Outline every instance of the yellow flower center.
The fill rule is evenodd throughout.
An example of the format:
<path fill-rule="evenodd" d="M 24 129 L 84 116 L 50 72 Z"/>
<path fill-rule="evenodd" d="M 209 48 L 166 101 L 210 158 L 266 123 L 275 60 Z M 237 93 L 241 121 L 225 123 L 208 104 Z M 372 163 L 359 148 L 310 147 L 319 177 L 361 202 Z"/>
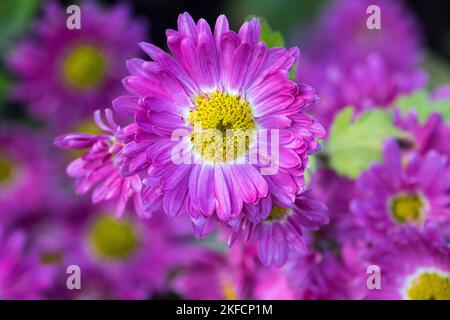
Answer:
<path fill-rule="evenodd" d="M 87 120 L 85 120 L 80 122 L 75 125 L 73 132 L 81 132 L 89 134 L 94 134 L 99 135 L 97 134 L 102 134 L 102 131 L 95 122 L 91 119 Z"/>
<path fill-rule="evenodd" d="M 420 222 L 422 218 L 422 211 L 424 204 L 421 198 L 417 195 L 399 195 L 392 200 L 391 205 L 391 213 L 395 220 L 400 223 L 411 222 Z"/>
<path fill-rule="evenodd" d="M 435 272 L 424 272 L 417 277 L 412 283 L 408 290 L 406 295 L 408 299 L 413 300 L 450 300 L 450 280 L 449 276 L 442 275 Z"/>
<path fill-rule="evenodd" d="M 89 89 L 99 84 L 104 78 L 106 71 L 106 60 L 103 54 L 96 48 L 90 45 L 81 45 L 74 48 L 66 57 L 63 63 L 63 74 L 66 81 L 76 89 L 83 90 Z"/>
<path fill-rule="evenodd" d="M 232 282 L 228 280 L 223 280 L 222 283 L 222 293 L 225 301 L 226 300 L 237 300 L 238 298 L 238 296 L 235 288 L 234 287 Z"/>
<path fill-rule="evenodd" d="M 5 184 L 10 181 L 13 176 L 13 173 L 14 169 L 12 161 L 10 161 L 7 157 L 0 154 L 0 185 Z"/>
<path fill-rule="evenodd" d="M 288 213 L 288 209 L 286 208 L 281 207 L 277 206 L 273 206 L 273 207 L 269 215 L 266 219 L 266 220 L 270 221 L 279 220 L 283 219 Z"/>
<path fill-rule="evenodd" d="M 248 153 L 250 145 L 253 139 L 253 135 L 256 127 L 249 102 L 239 96 L 216 91 L 211 94 L 204 94 L 196 96 L 193 100 L 196 106 L 194 111 L 189 114 L 188 121 L 193 125 L 193 130 L 190 138 L 194 146 L 194 150 L 205 160 L 217 163 L 230 161 Z"/>
<path fill-rule="evenodd" d="M 137 235 L 132 225 L 128 222 L 110 217 L 102 217 L 95 222 L 90 232 L 90 239 L 92 248 L 99 256 L 114 260 L 122 260 L 134 252 L 138 245 Z"/>
<path fill-rule="evenodd" d="M 63 256 L 61 252 L 53 251 L 48 251 L 50 252 L 45 252 L 41 253 L 40 258 L 42 263 L 47 265 L 51 265 L 60 263 L 62 260 Z"/>

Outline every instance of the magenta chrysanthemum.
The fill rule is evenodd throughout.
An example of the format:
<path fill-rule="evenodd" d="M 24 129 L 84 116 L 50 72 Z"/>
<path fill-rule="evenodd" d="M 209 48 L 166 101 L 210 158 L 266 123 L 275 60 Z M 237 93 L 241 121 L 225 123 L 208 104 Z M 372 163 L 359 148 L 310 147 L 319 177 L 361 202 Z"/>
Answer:
<path fill-rule="evenodd" d="M 181 263 L 180 254 L 185 251 L 185 243 L 180 240 L 190 234 L 190 223 L 185 219 L 168 219 L 162 213 L 149 219 L 140 219 L 132 215 L 127 215 L 120 219 L 116 219 L 110 212 L 115 209 L 108 205 L 85 208 L 78 206 L 70 208 L 73 212 L 68 212 L 57 220 L 46 216 L 29 231 L 34 235 L 33 250 L 39 254 L 41 265 L 45 266 L 54 270 L 55 276 L 47 291 L 47 298 L 80 299 L 145 299 L 152 295 L 164 290 L 170 271 Z M 68 265 L 75 265 L 80 267 L 82 274 L 82 290 L 67 290 L 66 283 L 67 279 L 66 270 Z"/>
<path fill-rule="evenodd" d="M 349 66 L 338 64 L 334 64 L 334 62 L 316 63 L 306 64 L 305 70 L 299 70 L 299 74 L 309 81 L 318 88 L 321 100 L 317 108 L 312 109 L 312 113 L 327 129 L 331 124 L 335 115 L 338 111 L 348 106 L 353 106 L 358 115 L 369 109 L 374 108 L 388 108 L 400 94 L 410 93 L 423 87 L 426 81 L 426 76 L 422 71 L 418 70 L 405 71 L 388 69 L 383 57 L 375 53 L 368 56 L 360 62 Z"/>
<path fill-rule="evenodd" d="M 314 26 L 304 52 L 304 59 L 297 69 L 297 78 L 306 81 L 316 88 L 321 100 L 317 108 L 312 109 L 311 113 L 328 130 L 337 112 L 348 106 L 353 106 L 358 114 L 370 108 L 386 108 L 390 106 L 398 95 L 404 93 L 409 93 L 424 86 L 427 78 L 425 72 L 420 69 L 419 65 L 421 56 L 420 37 L 414 18 L 404 7 L 400 2 L 383 0 L 373 3 L 369 0 L 350 0 L 346 1 L 334 1 L 330 6 L 326 6 L 316 26 Z M 382 13 L 381 29 L 369 29 L 366 24 L 368 17 L 365 10 L 372 5 L 377 5 Z"/>
<path fill-rule="evenodd" d="M 400 112 L 396 111 L 394 114 L 394 122 L 396 126 L 406 131 L 411 135 L 411 139 L 405 139 L 403 142 L 403 148 L 405 151 L 416 152 L 423 155 L 430 151 L 434 150 L 450 159 L 450 145 L 448 142 L 450 138 L 450 127 L 443 119 L 439 113 L 434 113 L 429 116 L 425 123 L 421 123 L 416 112 L 411 110 L 406 116 L 402 116 Z"/>
<path fill-rule="evenodd" d="M 367 264 L 377 265 L 380 269 L 381 279 L 381 288 L 372 290 L 366 290 L 366 299 L 411 300 L 450 300 L 450 249 L 436 225 L 429 224 L 421 231 L 410 227 L 406 227 L 395 234 L 386 242 L 371 248 L 366 254 Z"/>
<path fill-rule="evenodd" d="M 379 241 L 403 225 L 410 225 L 418 227 L 422 227 L 427 220 L 442 224 L 447 223 L 450 216 L 450 199 L 449 195 L 450 181 L 450 170 L 447 165 L 448 159 L 435 151 L 431 151 L 422 156 L 418 154 L 412 154 L 407 158 L 403 157 L 397 142 L 393 140 L 387 140 L 384 151 L 384 162 L 380 164 L 375 164 L 360 176 L 357 182 L 358 193 L 351 204 L 351 209 L 360 224 L 368 234 L 371 241 Z"/>
<path fill-rule="evenodd" d="M 22 230 L 16 230 L 8 233 L 2 228 L 0 228 L 0 299 L 5 300 L 9 300 L 38 299 L 43 298 L 43 293 L 51 284 L 52 276 L 52 272 L 49 268 L 39 265 L 39 258 L 36 252 L 28 249 L 27 238 L 26 233 Z"/>
<path fill-rule="evenodd" d="M 353 279 L 353 274 L 347 267 L 342 259 L 330 251 L 322 252 L 311 250 L 307 254 L 294 256 L 287 264 L 287 276 L 292 290 L 296 299 L 307 300 L 311 300 L 352 299 L 352 293 L 350 283 Z"/>
<path fill-rule="evenodd" d="M 180 230 L 174 224 L 190 223 L 187 221 L 181 222 L 180 219 L 171 220 L 162 215 L 156 215 L 150 219 L 143 221 L 131 216 L 118 220 L 108 214 L 102 214 L 94 213 L 93 217 L 81 222 L 81 228 L 75 228 L 75 236 L 84 237 L 79 243 L 68 252 L 68 256 L 66 260 L 76 264 L 85 270 L 85 276 L 89 276 L 95 282 L 96 274 L 102 273 L 103 282 L 108 283 L 115 288 L 113 292 L 104 292 L 113 297 L 132 299 L 145 299 L 150 295 L 163 291 L 170 272 L 180 263 L 179 256 L 183 249 L 183 244 L 180 240 L 187 235 L 176 231 Z M 95 284 L 92 288 L 95 294 Z M 188 227 L 185 231 L 190 232 Z"/>
<path fill-rule="evenodd" d="M 13 98 L 26 103 L 31 115 L 43 119 L 60 128 L 65 125 L 74 123 L 98 108 L 109 104 L 111 100 L 123 91 L 120 82 L 126 73 L 124 61 L 137 54 L 137 42 L 145 36 L 145 24 L 139 20 L 131 22 L 129 8 L 125 5 L 118 5 L 108 10 L 101 10 L 93 1 L 86 1 L 81 4 L 81 22 L 80 29 L 68 29 L 66 22 L 68 16 L 65 9 L 54 1 L 50 1 L 43 5 L 45 16 L 34 25 L 35 33 L 33 37 L 25 40 L 11 54 L 9 63 L 12 71 L 18 76 L 20 82 L 11 89 Z"/>
<path fill-rule="evenodd" d="M 122 129 L 115 123 L 111 109 L 105 109 L 106 123 L 102 120 L 100 111 L 95 112 L 94 117 L 96 124 L 106 133 L 97 135 L 80 133 L 71 133 L 60 136 L 56 138 L 54 143 L 58 146 L 65 149 L 87 149 L 86 153 L 69 164 L 67 168 L 67 174 L 72 177 L 76 178 L 76 192 L 83 195 L 93 188 L 92 201 L 95 203 L 112 199 L 117 202 L 116 214 L 119 218 L 123 213 L 129 200 L 132 199 L 137 213 L 141 216 L 146 215 L 142 210 L 142 204 L 140 193 L 142 185 L 141 181 L 137 175 L 125 177 L 121 176 L 118 168 L 115 162 L 115 158 L 127 139 L 127 134 L 133 133 L 133 124 L 127 127 Z"/>
<path fill-rule="evenodd" d="M 312 197 L 324 203 L 328 208 L 328 214 L 330 222 L 320 230 L 320 239 L 326 247 L 338 244 L 342 244 L 349 240 L 356 239 L 361 236 L 362 230 L 356 225 L 355 220 L 350 211 L 350 203 L 355 195 L 355 182 L 348 178 L 339 175 L 330 169 L 322 168 L 318 168 L 312 176 L 310 184 L 311 192 Z"/>
<path fill-rule="evenodd" d="M 174 282 L 173 287 L 176 292 L 189 299 L 224 299 L 228 300 L 243 299 L 280 299 L 293 298 L 283 269 L 272 267 L 265 267 L 260 264 L 257 258 L 257 250 L 254 245 L 247 243 L 240 243 L 225 253 L 205 248 L 192 248 L 189 254 L 182 265 L 181 272 Z"/>
<path fill-rule="evenodd" d="M 213 250 L 202 249 L 198 250 L 193 249 L 186 262 L 182 264 L 183 268 L 179 275 L 175 280 L 173 286 L 175 291 L 188 299 L 221 299 L 232 300 L 248 298 L 248 293 L 245 289 L 250 289 L 249 284 L 245 285 L 248 275 L 245 269 L 237 263 L 236 258 L 231 255 L 227 256 Z"/>
<path fill-rule="evenodd" d="M 317 138 L 324 136 L 324 130 L 318 123 L 304 114 L 304 109 L 317 100 L 312 88 L 306 85 L 298 85 L 289 80 L 288 74 L 298 55 L 298 49 L 268 48 L 259 40 L 260 26 L 257 18 L 245 23 L 237 33 L 230 30 L 225 16 L 219 16 L 213 33 L 205 20 L 200 19 L 196 25 L 190 15 L 185 13 L 178 18 L 178 31 L 167 30 L 168 46 L 172 52 L 172 56 L 151 44 L 141 43 L 141 47 L 154 60 L 149 62 L 134 58 L 127 63 L 131 75 L 122 82 L 131 95 L 117 98 L 113 103 L 116 110 L 129 112 L 134 115 L 137 126 L 133 141 L 127 143 L 117 156 L 122 175 L 131 176 L 140 173 L 143 177 L 142 196 L 145 210 L 152 211 L 162 209 L 171 216 L 186 212 L 194 223 L 197 236 L 203 236 L 212 218 L 224 221 L 240 216 L 244 205 L 255 204 L 271 195 L 281 206 L 289 207 L 293 204 L 297 195 L 304 189 L 303 172 L 307 164 L 308 154 L 318 149 Z M 183 150 L 183 156 L 180 162 L 174 161 L 174 150 Z M 256 141 L 261 137 L 269 141 L 263 149 Z M 269 158 L 267 151 L 276 148 L 279 156 Z M 274 135 L 278 135 L 278 140 L 270 140 Z"/>
<path fill-rule="evenodd" d="M 57 188 L 54 173 L 57 167 L 46 154 L 51 146 L 47 141 L 49 137 L 44 134 L 40 134 L 23 126 L 3 125 L 0 130 L 0 219 L 4 226 L 20 217 L 33 214 L 39 214 L 40 210 L 44 210 L 54 206 L 61 201 L 60 193 Z"/>
<path fill-rule="evenodd" d="M 308 48 L 308 56 L 312 58 L 338 61 L 342 64 L 353 64 L 362 60 L 373 52 L 378 52 L 383 58 L 389 69 L 406 70 L 417 65 L 422 55 L 421 40 L 421 31 L 418 27 L 418 23 L 412 13 L 402 1 L 378 0 L 334 0 L 322 11 L 312 33 Z M 368 28 L 367 22 L 370 15 L 367 11 L 371 5 L 377 5 L 381 13 L 380 28 Z"/>

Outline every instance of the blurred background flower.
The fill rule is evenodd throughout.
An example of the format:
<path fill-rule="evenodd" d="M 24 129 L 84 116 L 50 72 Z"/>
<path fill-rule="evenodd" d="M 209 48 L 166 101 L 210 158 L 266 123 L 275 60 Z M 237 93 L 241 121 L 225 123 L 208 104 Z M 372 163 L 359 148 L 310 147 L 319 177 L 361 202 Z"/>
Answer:
<path fill-rule="evenodd" d="M 81 30 L 68 30 L 66 8 L 74 2 L 62 0 L 2 0 L 0 8 L 0 299 L 307 299 L 450 299 L 449 237 L 450 233 L 450 88 L 450 42 L 449 3 L 423 1 L 355 0 L 298 1 L 294 0 L 228 0 L 187 2 L 182 0 L 76 1 L 81 9 Z M 220 228 L 201 240 L 193 240 L 191 220 L 184 217 L 170 218 L 155 209 L 151 218 L 142 219 L 139 176 L 121 177 L 115 165 L 115 157 L 136 132 L 136 126 L 126 126 L 130 114 L 108 115 L 113 100 L 127 93 L 121 82 L 128 74 L 127 67 L 135 72 L 140 64 L 140 42 L 149 42 L 167 51 L 166 29 L 177 29 L 177 16 L 187 10 L 196 19 L 203 18 L 212 25 L 220 14 L 227 14 L 231 29 L 236 30 L 248 19 L 257 16 L 262 25 L 261 39 L 269 46 L 300 47 L 300 56 L 289 78 L 296 82 L 304 100 L 311 105 L 304 110 L 313 120 L 300 115 L 292 115 L 293 129 L 303 139 L 303 147 L 318 152 L 317 136 L 323 137 L 321 152 L 301 160 L 306 167 L 308 195 L 324 203 L 329 210 L 325 217 L 323 204 L 308 199 L 297 203 L 295 215 L 272 207 L 269 198 L 247 208 L 249 221 L 230 221 L 234 231 L 232 249 L 223 245 L 230 231 Z M 66 284 L 68 265 L 78 265 L 83 271 L 82 290 L 69 290 Z M 381 268 L 382 290 L 368 290 L 366 267 L 374 264 Z M 367 29 L 367 7 L 373 4 L 380 6 L 381 29 Z M 133 111 L 133 103 L 118 99 L 125 111 Z M 76 197 L 72 180 L 65 175 L 65 168 L 70 162 L 69 174 L 76 178 Z M 58 135 L 57 144 L 67 149 L 87 149 L 83 154 L 78 150 L 59 150 L 52 143 Z M 94 205 L 86 192 L 91 189 L 93 194 Z M 59 135 L 70 132 L 84 132 L 80 135 Z M 94 122 L 93 110 L 100 110 Z M 295 218 L 295 223 L 286 223 L 288 218 Z M 259 246 L 253 240 L 264 239 Z"/>

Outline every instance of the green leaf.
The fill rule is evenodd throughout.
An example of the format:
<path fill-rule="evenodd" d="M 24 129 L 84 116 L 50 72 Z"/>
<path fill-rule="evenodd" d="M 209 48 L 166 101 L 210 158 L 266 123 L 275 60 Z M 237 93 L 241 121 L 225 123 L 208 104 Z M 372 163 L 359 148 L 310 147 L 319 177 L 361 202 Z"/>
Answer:
<path fill-rule="evenodd" d="M 2 103 L 6 98 L 7 93 L 11 82 L 11 80 L 9 76 L 6 72 L 6 71 L 0 69 L 0 105 L 1 107 Z"/>
<path fill-rule="evenodd" d="M 297 65 L 298 67 L 297 63 L 295 64 L 294 64 L 289 73 L 289 78 L 290 80 L 295 82 L 296 81 L 296 77 Z"/>
<path fill-rule="evenodd" d="M 25 31 L 33 16 L 36 13 L 39 6 L 40 0 L 2 0 L 0 3 L 0 50 L 5 50 L 13 45 L 15 40 L 21 33 Z"/>
<path fill-rule="evenodd" d="M 381 160 L 383 144 L 386 138 L 391 137 L 405 137 L 406 134 L 393 126 L 392 114 L 384 110 L 378 109 L 370 109 L 353 121 L 354 109 L 349 107 L 342 110 L 336 117 L 330 132 L 328 142 L 324 150 L 328 157 L 330 166 L 340 174 L 353 179 L 357 177 L 374 162 Z"/>
<path fill-rule="evenodd" d="M 273 31 L 267 21 L 264 17 L 249 16 L 246 18 L 246 22 L 254 18 L 256 18 L 260 21 L 261 29 L 260 40 L 264 42 L 269 48 L 274 47 L 284 47 L 285 43 L 284 39 L 282 35 L 279 31 Z"/>
<path fill-rule="evenodd" d="M 228 246 L 221 241 L 218 240 L 219 236 L 217 232 L 213 232 L 204 238 L 199 240 L 194 240 L 196 245 L 203 246 L 210 249 L 215 250 L 215 251 L 224 253 L 228 250 Z"/>
<path fill-rule="evenodd" d="M 280 30 L 284 34 L 297 30 L 302 27 L 307 28 L 314 19 L 314 18 L 322 6 L 326 5 L 329 0 L 244 0 L 230 0 L 228 1 L 223 1 L 225 8 L 224 12 L 233 12 L 229 19 L 237 19 L 232 23 L 238 25 L 245 17 L 245 13 L 251 12 L 255 15 L 264 17 Z"/>
<path fill-rule="evenodd" d="M 305 181 L 306 185 L 310 185 L 309 184 L 313 175 L 317 168 L 317 158 L 316 160 L 317 154 L 313 154 L 308 157 L 308 163 L 309 161 L 308 167 L 305 171 L 304 175 L 305 177 Z"/>
<path fill-rule="evenodd" d="M 450 123 L 450 100 L 430 101 L 428 92 L 424 90 L 421 90 L 409 95 L 399 97 L 395 104 L 399 109 L 403 115 L 407 114 L 410 110 L 414 109 L 419 117 L 420 122 L 424 123 L 431 114 L 435 112 L 441 113 L 444 119 L 448 123 Z"/>

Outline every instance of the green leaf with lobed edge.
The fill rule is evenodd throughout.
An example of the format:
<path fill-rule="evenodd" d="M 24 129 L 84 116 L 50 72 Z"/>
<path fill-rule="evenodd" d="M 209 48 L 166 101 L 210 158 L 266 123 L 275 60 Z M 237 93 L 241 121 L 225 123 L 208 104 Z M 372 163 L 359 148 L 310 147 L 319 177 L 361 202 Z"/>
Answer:
<path fill-rule="evenodd" d="M 391 137 L 405 137 L 406 134 L 393 126 L 392 113 L 379 109 L 372 109 L 367 111 L 357 118 L 353 120 L 354 110 L 348 106 L 337 115 L 331 128 L 329 138 L 324 150 L 329 159 L 329 163 L 332 168 L 340 174 L 353 179 L 357 177 L 374 162 L 381 160 L 383 144 L 386 138 Z"/>

